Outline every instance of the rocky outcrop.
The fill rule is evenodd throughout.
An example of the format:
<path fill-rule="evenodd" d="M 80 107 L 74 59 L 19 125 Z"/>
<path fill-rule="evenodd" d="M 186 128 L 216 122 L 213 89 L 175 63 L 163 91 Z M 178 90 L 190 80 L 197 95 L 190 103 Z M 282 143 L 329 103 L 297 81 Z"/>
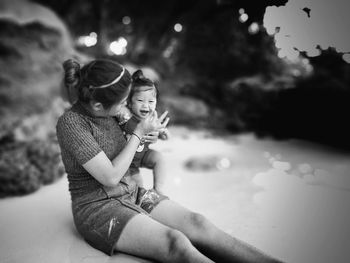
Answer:
<path fill-rule="evenodd" d="M 55 126 L 57 118 L 67 105 L 59 98 L 62 75 L 62 65 L 63 60 L 74 55 L 73 45 L 63 23 L 56 17 L 52 11 L 31 2 L 16 0 L 12 1 L 1 1 L 0 6 L 0 137 L 0 197 L 16 195 L 21 195 L 35 191 L 42 185 L 52 182 L 63 174 L 55 132 Z"/>

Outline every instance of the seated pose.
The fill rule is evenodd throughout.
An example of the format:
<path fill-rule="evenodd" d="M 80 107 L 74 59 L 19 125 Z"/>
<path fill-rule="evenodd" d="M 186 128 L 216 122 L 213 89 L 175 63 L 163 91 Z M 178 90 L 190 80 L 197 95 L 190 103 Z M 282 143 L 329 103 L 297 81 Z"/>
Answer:
<path fill-rule="evenodd" d="M 131 90 L 127 102 L 127 107 L 130 111 L 131 117 L 125 115 L 130 115 L 126 113 L 119 117 L 120 123 L 119 123 L 126 135 L 127 139 L 131 137 L 138 123 L 139 122 L 155 112 L 157 104 L 157 99 L 159 95 L 158 91 L 154 83 L 149 79 L 143 76 L 142 70 L 137 70 L 132 76 Z M 141 142 L 135 154 L 129 170 L 135 181 L 137 181 L 139 186 L 143 185 L 139 169 L 142 166 L 153 170 L 153 186 L 156 191 L 163 194 L 166 175 L 166 170 L 164 166 L 165 165 L 161 153 L 149 148 L 149 142 L 146 142 L 143 138 L 139 138 Z M 169 135 L 169 131 L 165 128 L 154 135 L 159 135 L 159 138 L 164 139 L 168 139 Z M 167 125 L 169 118 L 164 121 L 163 127 Z"/>
<path fill-rule="evenodd" d="M 82 67 L 75 61 L 69 60 L 64 63 L 65 75 L 65 84 L 70 95 L 76 94 L 77 99 L 72 106 L 59 118 L 56 129 L 63 162 L 68 176 L 74 222 L 79 233 L 93 247 L 111 255 L 115 252 L 121 252 L 160 262 L 191 262 L 195 263 L 218 262 L 280 262 L 259 251 L 255 248 L 227 234 L 215 226 L 202 215 L 192 212 L 152 189 L 147 191 L 137 185 L 129 172 L 129 168 L 142 138 L 149 141 L 156 141 L 155 135 L 149 132 L 164 130 L 166 114 L 163 114 L 158 118 L 155 112 L 138 122 L 130 139 L 126 140 L 115 116 L 121 108 L 125 106 L 130 89 L 131 78 L 129 72 L 118 63 L 108 60 L 94 60 Z"/>

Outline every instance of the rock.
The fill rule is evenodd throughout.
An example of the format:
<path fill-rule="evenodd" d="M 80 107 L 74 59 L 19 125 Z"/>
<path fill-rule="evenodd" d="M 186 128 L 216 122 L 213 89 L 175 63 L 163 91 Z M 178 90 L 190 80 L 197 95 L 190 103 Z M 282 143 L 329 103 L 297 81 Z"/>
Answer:
<path fill-rule="evenodd" d="M 0 4 L 0 140 L 0 197 L 26 194 L 35 191 L 43 184 L 51 183 L 63 174 L 62 164 L 60 158 L 59 149 L 56 141 L 55 126 L 58 117 L 67 105 L 60 99 L 62 76 L 62 61 L 77 54 L 74 50 L 73 43 L 64 24 L 52 11 L 38 4 L 23 0 L 3 0 Z"/>

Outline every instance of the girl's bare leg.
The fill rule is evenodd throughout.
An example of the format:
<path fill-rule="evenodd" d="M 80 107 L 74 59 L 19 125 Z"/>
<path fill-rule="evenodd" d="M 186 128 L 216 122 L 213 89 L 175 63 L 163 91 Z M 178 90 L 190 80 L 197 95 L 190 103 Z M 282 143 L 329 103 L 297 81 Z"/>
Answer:
<path fill-rule="evenodd" d="M 187 209 L 170 200 L 166 200 L 157 205 L 151 213 L 151 216 L 156 220 L 172 228 L 177 229 L 186 235 L 195 246 L 206 255 L 216 262 L 248 262 L 271 263 L 282 262 L 265 254 L 252 246 L 225 233 L 210 222 L 202 215 L 194 213 Z"/>
<path fill-rule="evenodd" d="M 136 183 L 139 187 L 144 187 L 143 183 L 143 179 L 140 173 L 136 173 L 138 174 L 134 174 L 133 173 L 132 178 Z"/>
<path fill-rule="evenodd" d="M 195 248 L 184 234 L 179 231 L 163 225 L 160 223 L 145 215 L 139 214 L 132 218 L 125 227 L 118 241 L 115 245 L 115 249 L 118 251 L 140 257 L 154 260 L 162 262 L 175 262 L 184 263 L 188 262 L 195 263 L 212 263 L 212 261 L 201 253 Z"/>
<path fill-rule="evenodd" d="M 158 191 L 159 193 L 164 194 L 164 188 L 167 177 L 167 169 L 165 166 L 165 162 L 163 156 L 159 153 L 157 152 L 155 155 L 155 164 L 153 168 L 153 185 L 154 189 Z"/>

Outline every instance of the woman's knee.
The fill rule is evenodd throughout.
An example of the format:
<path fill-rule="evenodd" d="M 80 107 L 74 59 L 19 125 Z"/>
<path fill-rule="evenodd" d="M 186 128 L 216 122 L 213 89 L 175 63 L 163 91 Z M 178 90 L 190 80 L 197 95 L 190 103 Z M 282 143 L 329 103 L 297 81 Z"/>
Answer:
<path fill-rule="evenodd" d="M 192 229 L 195 229 L 201 231 L 208 231 L 210 228 L 210 223 L 207 218 L 200 214 L 199 213 L 191 212 L 189 217 L 190 219 L 190 224 Z"/>
<path fill-rule="evenodd" d="M 186 233 L 192 242 L 199 242 L 204 239 L 213 238 L 215 235 L 215 227 L 213 227 L 213 225 L 207 218 L 202 215 L 197 213 L 191 212 L 189 216 L 189 221 L 186 227 Z"/>

